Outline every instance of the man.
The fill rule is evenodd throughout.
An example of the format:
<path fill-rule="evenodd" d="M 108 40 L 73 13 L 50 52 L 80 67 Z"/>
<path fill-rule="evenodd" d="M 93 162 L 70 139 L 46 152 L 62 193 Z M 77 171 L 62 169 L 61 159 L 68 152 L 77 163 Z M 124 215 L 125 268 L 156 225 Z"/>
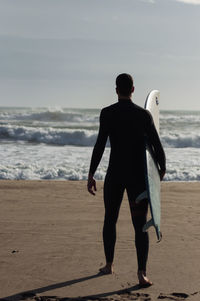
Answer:
<path fill-rule="evenodd" d="M 134 86 L 132 77 L 128 74 L 123 73 L 116 78 L 116 92 L 118 95 L 118 102 L 103 109 L 100 115 L 100 127 L 96 143 L 92 155 L 88 179 L 88 191 L 95 196 L 96 186 L 94 175 L 104 151 L 107 139 L 109 137 L 111 148 L 109 164 L 104 184 L 104 195 L 105 215 L 103 231 L 103 238 L 106 261 L 106 266 L 99 270 L 105 274 L 113 273 L 113 268 L 114 250 L 116 239 L 116 225 L 120 207 L 125 188 L 128 196 L 132 220 L 135 231 L 135 242 L 137 254 L 139 285 L 143 287 L 153 285 L 146 275 L 146 267 L 148 255 L 149 243 L 148 232 L 141 231 L 147 220 L 148 201 L 146 199 L 137 204 L 135 201 L 138 195 L 146 190 L 145 186 L 144 169 L 144 156 L 145 144 L 146 138 L 153 147 L 160 170 L 160 178 L 163 179 L 166 170 L 165 163 L 165 155 L 158 134 L 156 130 L 150 113 L 132 102 L 131 96 L 134 91 Z"/>

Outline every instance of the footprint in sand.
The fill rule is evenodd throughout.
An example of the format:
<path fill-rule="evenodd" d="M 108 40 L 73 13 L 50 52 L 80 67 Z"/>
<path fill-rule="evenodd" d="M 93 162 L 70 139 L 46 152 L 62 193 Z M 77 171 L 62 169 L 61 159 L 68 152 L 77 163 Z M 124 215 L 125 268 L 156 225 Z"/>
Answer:
<path fill-rule="evenodd" d="M 165 300 L 163 299 L 178 301 L 182 301 L 188 298 L 189 296 L 188 294 L 182 293 L 174 293 L 176 292 L 173 293 L 169 295 L 160 294 L 158 298 L 158 299 L 162 299 Z"/>
<path fill-rule="evenodd" d="M 120 299 L 126 301 L 127 299 L 127 301 L 131 300 L 144 301 L 152 301 L 152 300 L 149 294 L 141 293 L 132 293 L 131 292 L 124 294 L 120 294 Z"/>

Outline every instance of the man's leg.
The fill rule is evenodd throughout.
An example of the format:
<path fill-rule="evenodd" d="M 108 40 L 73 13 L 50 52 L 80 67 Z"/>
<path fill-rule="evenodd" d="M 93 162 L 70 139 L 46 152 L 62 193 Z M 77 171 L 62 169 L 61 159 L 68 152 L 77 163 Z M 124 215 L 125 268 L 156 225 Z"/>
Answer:
<path fill-rule="evenodd" d="M 137 255 L 138 267 L 138 276 L 139 282 L 141 286 L 147 286 L 152 285 L 152 283 L 146 276 L 146 268 L 148 256 L 149 246 L 149 239 L 148 232 L 143 232 L 143 226 L 147 223 L 148 202 L 146 199 L 141 201 L 137 204 L 135 203 L 135 199 L 137 194 L 133 193 L 132 188 L 130 190 L 130 187 L 127 191 L 128 195 L 131 214 L 133 224 L 135 231 L 135 242 Z"/>
<path fill-rule="evenodd" d="M 113 267 L 114 251 L 116 239 L 116 225 L 119 213 L 120 206 L 122 201 L 124 189 L 122 185 L 119 184 L 121 183 L 116 182 L 115 179 L 111 178 L 111 176 L 107 175 L 105 180 L 104 187 L 104 196 L 105 214 L 103 231 L 103 235 L 104 249 L 106 260 L 106 265 L 104 268 L 100 269 L 100 271 L 106 274 L 112 273 L 113 271 Z"/>

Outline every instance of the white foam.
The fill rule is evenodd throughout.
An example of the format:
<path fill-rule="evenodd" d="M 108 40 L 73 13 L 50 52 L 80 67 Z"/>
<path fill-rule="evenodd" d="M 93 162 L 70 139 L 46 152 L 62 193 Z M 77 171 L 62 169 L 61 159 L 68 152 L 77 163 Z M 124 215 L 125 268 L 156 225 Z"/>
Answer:
<path fill-rule="evenodd" d="M 64 146 L 64 147 L 41 144 L 29 144 L 22 142 L 16 142 L 14 146 L 10 143 L 4 142 L 1 146 L 2 152 L 0 168 L 0 179 L 36 180 L 40 179 L 57 180 L 85 180 L 87 179 L 92 149 L 91 147 L 84 147 Z M 109 154 L 109 150 L 107 148 L 105 151 L 104 157 L 95 176 L 96 179 L 101 180 L 104 178 L 107 167 Z"/>

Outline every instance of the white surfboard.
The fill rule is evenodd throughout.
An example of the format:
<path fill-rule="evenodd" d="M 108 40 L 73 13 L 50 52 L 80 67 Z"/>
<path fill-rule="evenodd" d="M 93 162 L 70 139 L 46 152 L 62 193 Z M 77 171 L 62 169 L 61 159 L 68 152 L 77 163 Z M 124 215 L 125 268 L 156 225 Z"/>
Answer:
<path fill-rule="evenodd" d="M 160 177 L 157 164 L 153 157 L 153 153 L 149 145 L 146 143 L 145 158 L 145 173 L 146 191 L 139 195 L 135 202 L 138 202 L 146 197 L 149 203 L 151 214 L 151 219 L 147 222 L 143 228 L 143 231 L 148 231 L 149 227 L 154 226 L 157 236 L 159 242 L 161 240 L 162 236 L 160 229 L 161 210 L 160 193 Z M 145 107 L 152 115 L 157 132 L 159 133 L 159 96 L 160 94 L 158 90 L 152 90 L 148 95 L 145 103 Z"/>

